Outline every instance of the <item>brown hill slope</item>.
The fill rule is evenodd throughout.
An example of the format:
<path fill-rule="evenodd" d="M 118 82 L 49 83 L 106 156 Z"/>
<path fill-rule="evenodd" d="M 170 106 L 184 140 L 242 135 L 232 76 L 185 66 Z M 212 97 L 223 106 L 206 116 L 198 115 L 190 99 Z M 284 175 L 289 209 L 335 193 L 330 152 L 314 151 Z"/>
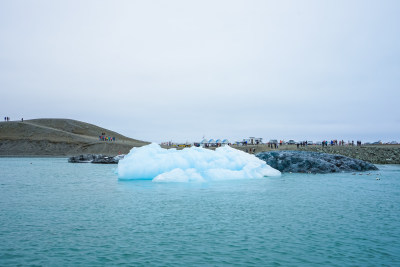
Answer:
<path fill-rule="evenodd" d="M 119 153 L 128 153 L 131 148 L 146 145 L 148 142 L 132 139 L 124 136 L 113 131 L 96 126 L 88 123 L 67 119 L 35 119 L 22 122 L 10 121 L 12 122 L 0 122 L 0 156 L 68 156 L 87 153 L 115 155 Z M 100 141 L 99 136 L 103 133 L 110 137 L 115 137 L 115 141 Z"/>

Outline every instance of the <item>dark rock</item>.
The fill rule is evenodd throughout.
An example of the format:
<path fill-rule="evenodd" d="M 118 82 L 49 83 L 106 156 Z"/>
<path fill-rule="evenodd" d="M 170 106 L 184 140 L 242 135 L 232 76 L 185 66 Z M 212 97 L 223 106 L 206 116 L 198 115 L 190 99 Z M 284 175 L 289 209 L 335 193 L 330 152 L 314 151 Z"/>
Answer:
<path fill-rule="evenodd" d="M 263 160 L 272 167 L 282 172 L 309 173 L 324 173 L 343 172 L 362 171 L 379 170 L 376 166 L 370 163 L 361 160 L 355 159 L 340 155 L 303 151 L 276 151 L 272 152 L 263 152 L 256 154 L 257 157 Z"/>
<path fill-rule="evenodd" d="M 116 158 L 118 157 L 101 156 L 103 157 L 96 157 L 92 162 L 92 163 L 101 164 L 118 164 L 119 160 L 119 159 Z"/>
<path fill-rule="evenodd" d="M 123 155 L 113 156 L 108 156 L 100 154 L 85 154 L 87 155 L 82 155 L 70 157 L 67 162 L 74 163 L 87 163 L 106 164 L 118 164 L 119 160 L 123 158 L 124 157 Z"/>
<path fill-rule="evenodd" d="M 68 162 L 73 163 L 90 163 L 94 160 L 96 155 L 90 154 L 85 154 L 87 155 L 83 155 L 73 156 L 68 159 Z M 97 156 L 99 156 L 98 154 Z"/>

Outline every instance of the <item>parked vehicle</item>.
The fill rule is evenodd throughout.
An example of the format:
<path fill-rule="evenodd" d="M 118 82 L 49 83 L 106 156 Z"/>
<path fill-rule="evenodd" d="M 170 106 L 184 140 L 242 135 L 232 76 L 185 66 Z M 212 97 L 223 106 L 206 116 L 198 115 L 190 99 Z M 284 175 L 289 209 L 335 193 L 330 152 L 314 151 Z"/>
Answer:
<path fill-rule="evenodd" d="M 294 140 L 290 140 L 286 143 L 289 145 L 295 145 L 296 143 Z"/>

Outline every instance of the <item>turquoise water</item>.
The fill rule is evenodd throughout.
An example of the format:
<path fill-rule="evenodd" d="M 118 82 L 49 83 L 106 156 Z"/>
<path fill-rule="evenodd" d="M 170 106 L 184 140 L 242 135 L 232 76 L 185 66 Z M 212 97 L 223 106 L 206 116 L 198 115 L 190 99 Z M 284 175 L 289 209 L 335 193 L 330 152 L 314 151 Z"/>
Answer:
<path fill-rule="evenodd" d="M 119 181 L 114 173 L 115 165 L 69 164 L 66 159 L 54 158 L 0 158 L 0 266 L 31 265 L 60 266 L 128 265 L 135 266 L 309 266 L 400 266 L 400 166 L 378 166 L 382 169 L 369 175 L 335 174 L 320 175 L 304 174 L 288 174 L 278 177 L 254 180 L 227 181 L 202 184 L 159 184 L 148 181 Z"/>

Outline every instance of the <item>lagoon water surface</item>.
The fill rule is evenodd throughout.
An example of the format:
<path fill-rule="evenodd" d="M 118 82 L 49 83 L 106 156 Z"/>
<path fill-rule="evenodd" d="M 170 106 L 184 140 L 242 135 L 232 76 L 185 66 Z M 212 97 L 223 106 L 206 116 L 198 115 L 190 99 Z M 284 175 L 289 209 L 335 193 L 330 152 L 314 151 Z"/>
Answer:
<path fill-rule="evenodd" d="M 227 265 L 250 266 L 343 266 L 350 265 L 365 266 L 400 266 L 400 166 L 377 166 L 381 169 L 368 175 L 354 175 L 347 173 L 317 175 L 309 174 L 284 174 L 280 177 L 201 183 L 154 183 L 150 181 L 119 181 L 115 172 L 116 165 L 71 164 L 64 158 L 0 158 L 0 266 L 31 265 L 62 266 L 124 265 L 141 266 L 214 266 Z"/>

